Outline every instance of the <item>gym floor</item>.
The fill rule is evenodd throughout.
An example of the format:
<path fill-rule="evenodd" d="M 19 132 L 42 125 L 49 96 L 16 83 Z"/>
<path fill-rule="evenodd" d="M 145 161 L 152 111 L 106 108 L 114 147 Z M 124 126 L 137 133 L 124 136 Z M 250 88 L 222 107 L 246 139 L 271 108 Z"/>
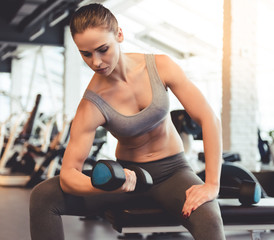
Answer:
<path fill-rule="evenodd" d="M 0 187 L 0 240 L 30 240 L 28 207 L 30 194 L 31 190 L 22 188 L 6 188 Z M 102 220 L 95 220 L 81 221 L 79 217 L 68 216 L 64 216 L 63 219 L 66 240 L 112 240 L 123 239 L 127 240 L 148 239 L 154 239 L 159 240 L 163 239 L 168 240 L 189 240 L 193 239 L 188 233 L 179 234 L 169 234 L 147 235 L 132 237 L 134 236 L 126 237 L 113 230 L 110 224 Z M 227 240 L 250 240 L 250 233 L 245 231 L 241 232 L 226 232 Z M 274 239 L 274 232 L 266 232 L 261 234 L 263 240 L 267 240 Z"/>

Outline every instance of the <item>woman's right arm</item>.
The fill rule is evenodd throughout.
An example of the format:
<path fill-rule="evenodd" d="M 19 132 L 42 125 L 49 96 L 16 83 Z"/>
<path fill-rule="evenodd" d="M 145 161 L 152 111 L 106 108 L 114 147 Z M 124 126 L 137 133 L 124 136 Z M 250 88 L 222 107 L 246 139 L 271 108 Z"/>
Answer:
<path fill-rule="evenodd" d="M 80 196 L 99 193 L 107 193 L 104 191 L 96 188 L 91 184 L 91 180 L 89 176 L 82 174 L 82 169 L 83 165 L 89 154 L 94 140 L 95 134 L 97 127 L 105 123 L 105 119 L 104 117 L 95 105 L 83 99 L 78 107 L 77 112 L 73 121 L 70 133 L 70 139 L 65 152 L 63 159 L 60 175 L 60 184 L 63 191 L 71 194 Z M 136 176 L 135 172 L 124 168 L 126 179 L 125 183 L 118 189 L 111 192 L 116 193 L 134 191 L 136 184 Z"/>
<path fill-rule="evenodd" d="M 72 123 L 70 134 L 70 139 L 64 154 L 60 175 L 60 184 L 63 191 L 75 195 L 87 195 L 93 193 L 99 193 L 104 191 L 97 189 L 92 186 L 90 178 L 82 173 L 82 169 L 83 165 L 89 154 L 94 140 L 96 130 L 98 126 L 102 125 L 105 121 L 104 117 L 95 105 L 88 101 L 83 99 L 79 105 L 75 116 Z"/>

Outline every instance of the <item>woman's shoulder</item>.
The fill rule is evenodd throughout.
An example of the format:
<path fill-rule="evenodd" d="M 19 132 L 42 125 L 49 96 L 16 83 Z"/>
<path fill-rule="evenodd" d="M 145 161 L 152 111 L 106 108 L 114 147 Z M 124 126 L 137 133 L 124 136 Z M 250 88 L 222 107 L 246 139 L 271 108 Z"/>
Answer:
<path fill-rule="evenodd" d="M 105 122 L 105 118 L 96 106 L 96 105 L 85 99 L 81 99 L 81 100 L 78 106 L 73 122 L 77 129 L 79 128 L 93 130 L 97 128 L 99 126 L 104 124 Z"/>
<path fill-rule="evenodd" d="M 138 61 L 145 60 L 145 56 L 148 55 L 152 55 L 154 56 L 156 61 L 160 63 L 165 63 L 165 65 L 168 61 L 172 61 L 172 60 L 169 56 L 165 54 L 149 53 L 143 53 L 129 52 L 131 53 L 126 53 L 126 57 L 127 56 L 134 60 Z"/>
<path fill-rule="evenodd" d="M 155 61 L 157 70 L 160 77 L 167 85 L 172 79 L 176 78 L 181 75 L 182 70 L 180 66 L 169 56 L 164 54 L 155 54 Z"/>
<path fill-rule="evenodd" d="M 105 77 L 98 74 L 94 74 L 86 88 L 86 91 L 90 91 L 102 97 L 102 96 L 104 93 L 108 93 L 108 91 L 112 89 L 112 85 L 110 81 L 107 81 Z"/>
<path fill-rule="evenodd" d="M 172 58 L 171 57 L 165 54 L 154 54 L 155 58 L 155 60 L 157 67 L 162 68 L 166 68 L 171 67 L 177 64 L 172 60 Z"/>

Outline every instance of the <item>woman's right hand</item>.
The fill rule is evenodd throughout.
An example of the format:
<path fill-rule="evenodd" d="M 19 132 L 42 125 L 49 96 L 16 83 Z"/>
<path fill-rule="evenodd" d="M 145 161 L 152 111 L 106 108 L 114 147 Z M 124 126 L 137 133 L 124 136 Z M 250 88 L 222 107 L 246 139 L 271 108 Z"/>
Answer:
<path fill-rule="evenodd" d="M 137 179 L 135 172 L 128 169 L 124 168 L 125 176 L 126 176 L 126 180 L 124 184 L 118 189 L 117 188 L 116 192 L 131 192 L 135 190 Z"/>

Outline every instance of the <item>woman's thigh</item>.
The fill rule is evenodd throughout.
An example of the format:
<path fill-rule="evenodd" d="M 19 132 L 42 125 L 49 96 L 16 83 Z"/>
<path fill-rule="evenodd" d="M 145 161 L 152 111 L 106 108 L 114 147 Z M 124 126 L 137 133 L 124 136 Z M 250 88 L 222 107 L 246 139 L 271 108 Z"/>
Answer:
<path fill-rule="evenodd" d="M 190 167 L 184 167 L 177 171 L 169 178 L 163 182 L 157 185 L 152 188 L 151 193 L 154 199 L 159 202 L 162 206 L 172 212 L 172 213 L 177 215 L 181 213 L 186 197 L 185 193 L 187 189 L 191 187 L 192 185 L 203 184 L 203 182 L 193 171 Z"/>
<path fill-rule="evenodd" d="M 74 215 L 79 216 L 94 215 L 103 213 L 107 209 L 119 209 L 131 207 L 138 207 L 146 206 L 151 203 L 151 199 L 144 194 L 146 193 L 113 193 L 95 194 L 91 194 L 87 196 L 77 196 L 66 193 L 61 189 L 59 176 L 56 176 L 41 183 L 35 187 L 32 191 L 30 201 L 30 208 L 32 212 L 35 211 L 39 212 L 43 211 L 45 212 L 49 211 L 55 214 L 60 215 Z"/>
<path fill-rule="evenodd" d="M 192 234 L 196 239 L 219 239 L 217 240 L 225 239 L 224 236 L 223 225 L 219 207 L 218 202 L 215 200 L 207 202 L 202 205 L 193 212 L 188 219 L 183 218 L 182 210 L 184 203 L 186 199 L 185 191 L 193 185 L 201 184 L 205 183 L 193 172 L 191 168 L 187 167 L 178 171 L 171 177 L 167 180 L 156 186 L 152 189 L 151 193 L 154 199 L 166 210 L 171 214 L 177 217 L 181 222 Z"/>

